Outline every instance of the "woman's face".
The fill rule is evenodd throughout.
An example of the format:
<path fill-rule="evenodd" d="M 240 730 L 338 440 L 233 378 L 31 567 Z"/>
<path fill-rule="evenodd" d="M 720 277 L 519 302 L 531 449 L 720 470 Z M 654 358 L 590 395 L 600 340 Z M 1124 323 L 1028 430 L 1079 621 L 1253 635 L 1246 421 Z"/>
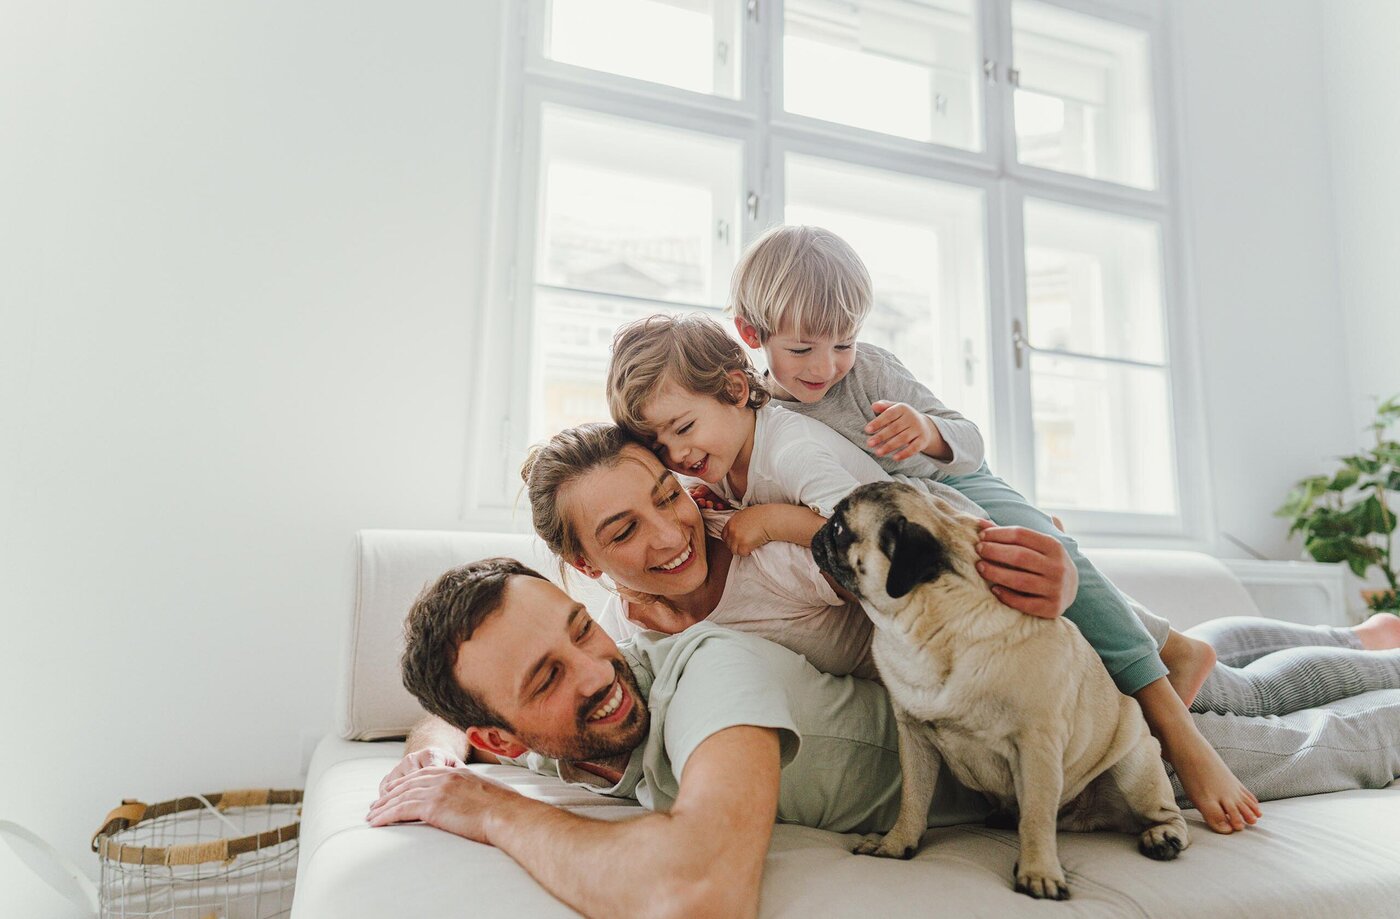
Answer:
<path fill-rule="evenodd" d="M 568 559 L 577 567 L 594 569 L 609 575 L 618 586 L 639 592 L 673 598 L 683 596 L 704 586 L 708 573 L 704 525 L 697 506 L 671 473 L 644 447 L 630 444 L 623 449 L 620 461 L 610 468 L 597 468 L 576 478 L 561 490 L 558 499 L 560 510 L 577 535 L 583 548 L 583 559 Z"/>

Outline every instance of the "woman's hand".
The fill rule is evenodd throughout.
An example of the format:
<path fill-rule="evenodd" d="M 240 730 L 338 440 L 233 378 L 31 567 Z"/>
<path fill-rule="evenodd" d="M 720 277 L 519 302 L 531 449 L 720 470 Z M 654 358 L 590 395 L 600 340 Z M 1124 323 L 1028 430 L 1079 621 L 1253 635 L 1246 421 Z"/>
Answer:
<path fill-rule="evenodd" d="M 983 519 L 977 550 L 980 557 L 976 569 L 990 585 L 993 592 L 1002 603 L 1025 614 L 1048 619 L 1059 617 L 1074 602 L 1078 585 L 1078 573 L 1062 544 L 1054 537 L 1021 527 L 1001 527 Z"/>

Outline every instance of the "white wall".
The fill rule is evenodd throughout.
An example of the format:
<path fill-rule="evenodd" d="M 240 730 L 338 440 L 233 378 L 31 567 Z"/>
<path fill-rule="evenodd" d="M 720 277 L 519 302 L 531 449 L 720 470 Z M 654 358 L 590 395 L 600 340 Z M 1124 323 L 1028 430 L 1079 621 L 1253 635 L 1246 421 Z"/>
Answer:
<path fill-rule="evenodd" d="M 87 837 L 122 796 L 154 800 L 195 791 L 300 784 L 302 733 L 321 734 L 331 723 L 341 628 L 351 598 L 352 534 L 360 527 L 460 527 L 466 419 L 484 258 L 498 36 L 494 2 L 198 2 L 114 1 L 82 3 L 6 3 L 0 13 L 0 470 L 0 815 L 36 829 L 88 866 Z M 44 916 L 52 897 L 16 904 L 11 889 L 34 890 L 0 845 L 0 914 Z"/>
<path fill-rule="evenodd" d="M 1400 165 L 1400 71 L 1395 64 L 1400 45 L 1400 6 L 1390 0 L 1351 0 L 1345 3 L 1322 3 L 1326 95 L 1339 259 L 1339 304 L 1344 310 L 1348 335 L 1347 360 L 1356 430 L 1371 420 L 1371 396 L 1386 397 L 1400 392 Z M 1357 432 L 1355 437 L 1370 444 L 1370 435 Z"/>
<path fill-rule="evenodd" d="M 458 514 L 485 251 L 499 6 L 489 0 L 191 3 L 128 0 L 79 4 L 0 2 L 0 405 L 0 728 L 0 816 L 35 827 L 87 865 L 86 837 L 117 800 L 299 781 L 303 739 L 330 726 L 341 620 L 350 602 L 352 533 L 360 527 L 464 527 Z M 1369 217 L 1331 210 L 1321 10 L 1315 0 L 1194 0 L 1178 4 L 1189 220 L 1218 526 L 1277 556 L 1293 553 L 1271 513 L 1290 482 L 1352 442 L 1351 393 L 1366 384 L 1312 369 L 1345 366 L 1349 347 L 1339 316 L 1337 233 L 1362 232 Z M 0 887 L 17 915 L 57 916 L 40 894 L 14 904 L 14 861 L 0 848 Z M 1362 274 L 1394 270 L 1378 255 Z"/>
<path fill-rule="evenodd" d="M 1177 15 L 1188 212 L 1217 530 L 1227 532 L 1273 558 L 1298 557 L 1299 548 L 1285 540 L 1286 526 L 1271 516 L 1293 481 L 1313 472 L 1351 443 L 1350 383 L 1339 369 L 1347 363 L 1346 338 L 1337 301 L 1337 266 L 1321 51 L 1321 16 L 1317 0 L 1191 0 L 1172 4 Z M 1241 555 L 1222 541 L 1221 554 Z"/>

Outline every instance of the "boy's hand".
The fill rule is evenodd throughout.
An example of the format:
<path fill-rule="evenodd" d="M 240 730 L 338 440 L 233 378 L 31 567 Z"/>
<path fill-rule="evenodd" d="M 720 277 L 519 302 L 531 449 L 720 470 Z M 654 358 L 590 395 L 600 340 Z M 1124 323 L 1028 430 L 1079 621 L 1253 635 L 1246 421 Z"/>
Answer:
<path fill-rule="evenodd" d="M 769 506 L 756 506 L 739 510 L 728 520 L 722 532 L 721 537 L 730 550 L 737 556 L 747 556 L 774 539 L 769 530 L 768 524 L 772 519 Z"/>
<path fill-rule="evenodd" d="M 716 494 L 704 484 L 691 486 L 687 491 L 699 508 L 710 510 L 728 510 L 729 506 L 727 502 Z"/>
<path fill-rule="evenodd" d="M 978 573 L 989 583 L 994 594 L 1003 604 L 1028 615 L 1049 619 L 1057 618 L 1072 604 L 1077 593 L 1078 573 L 1062 544 L 1054 537 L 1021 527 L 1000 527 L 983 519 L 977 550 L 981 558 L 977 564 Z"/>
<path fill-rule="evenodd" d="M 866 441 L 877 457 L 883 457 L 893 452 L 895 461 L 902 461 L 921 453 L 946 462 L 952 459 L 952 451 L 935 424 L 929 417 L 905 403 L 881 400 L 873 403 L 872 409 L 878 416 L 864 427 L 865 433 L 873 435 Z"/>

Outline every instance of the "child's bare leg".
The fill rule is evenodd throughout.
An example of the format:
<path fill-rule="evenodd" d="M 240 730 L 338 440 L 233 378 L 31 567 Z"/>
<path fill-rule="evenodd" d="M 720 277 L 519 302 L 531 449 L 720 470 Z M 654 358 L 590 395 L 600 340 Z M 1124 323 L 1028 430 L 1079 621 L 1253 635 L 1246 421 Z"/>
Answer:
<path fill-rule="evenodd" d="M 1187 795 L 1214 832 L 1228 834 L 1254 824 L 1261 815 L 1257 798 L 1239 781 L 1197 729 L 1179 695 L 1166 677 L 1149 684 L 1134 695 L 1141 706 L 1149 727 L 1162 745 L 1163 755 L 1173 765 Z"/>
<path fill-rule="evenodd" d="M 1171 629 L 1160 653 L 1160 657 L 1169 670 L 1167 678 L 1185 706 L 1189 708 L 1218 660 L 1214 650 L 1208 643 L 1193 638 Z"/>
<path fill-rule="evenodd" d="M 1392 613 L 1377 613 L 1361 624 L 1352 628 L 1364 650 L 1387 650 L 1400 648 L 1400 617 Z"/>

